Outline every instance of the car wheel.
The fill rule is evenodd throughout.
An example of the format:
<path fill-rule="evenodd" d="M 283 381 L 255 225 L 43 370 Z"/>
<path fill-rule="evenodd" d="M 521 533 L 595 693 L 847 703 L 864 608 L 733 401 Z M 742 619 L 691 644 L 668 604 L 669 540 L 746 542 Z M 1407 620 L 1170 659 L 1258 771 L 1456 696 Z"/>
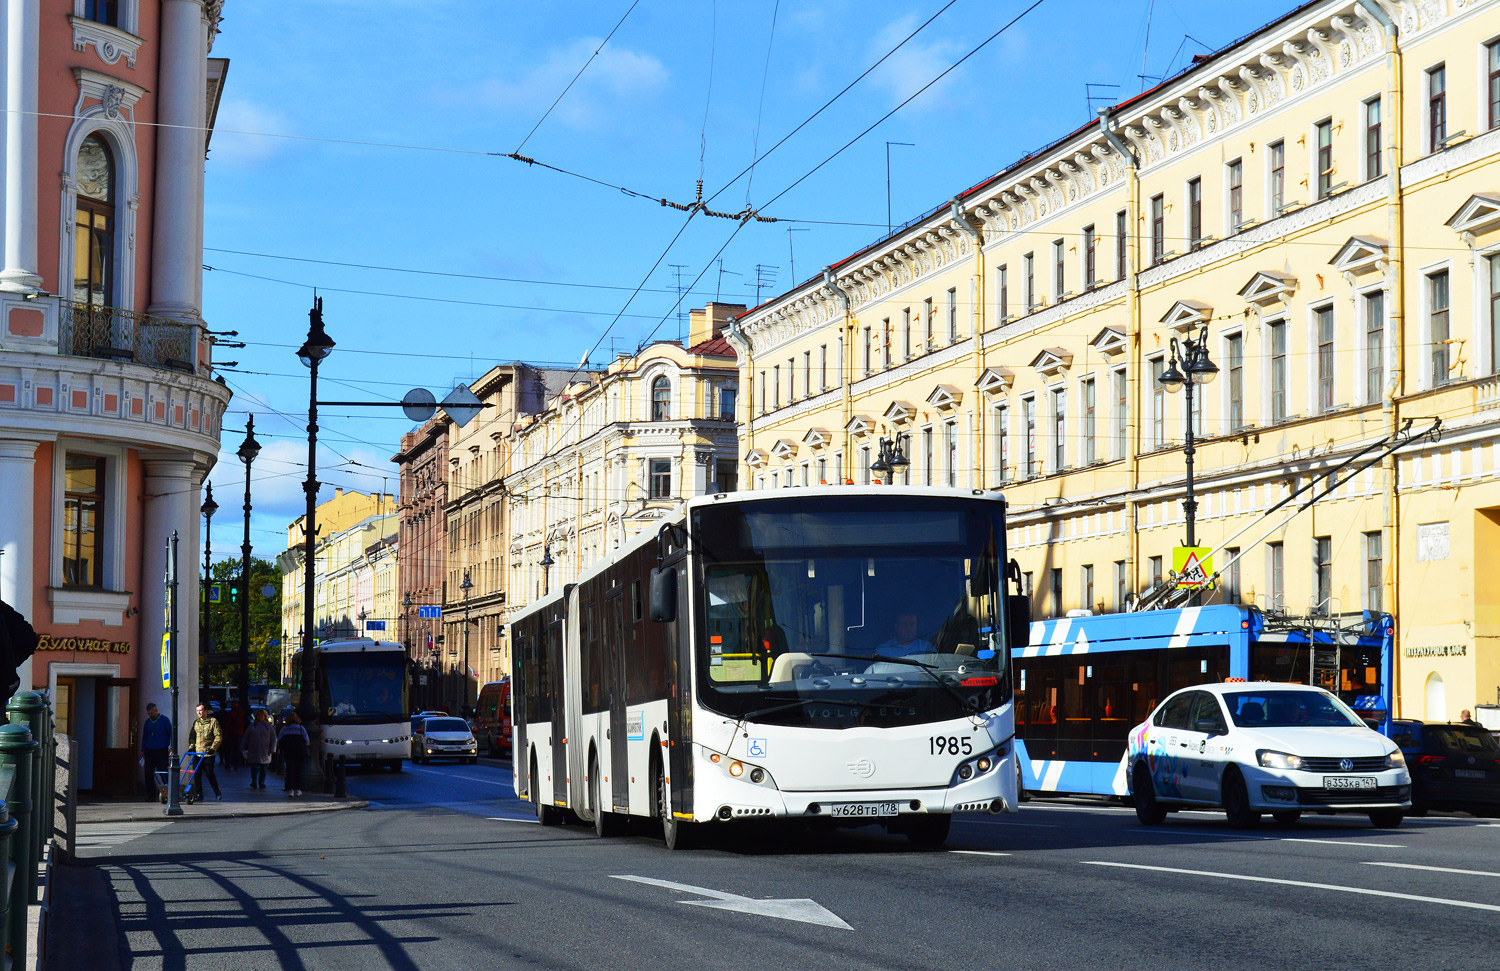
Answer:
<path fill-rule="evenodd" d="M 1166 819 L 1167 809 L 1158 802 L 1150 773 L 1145 763 L 1138 763 L 1133 771 L 1132 780 L 1132 793 L 1134 797 L 1136 815 L 1141 824 L 1150 826 L 1159 825 Z"/>
<path fill-rule="evenodd" d="M 1229 824 L 1232 828 L 1241 829 L 1251 828 L 1259 823 L 1262 814 L 1251 809 L 1248 797 L 1248 791 L 1243 778 L 1237 770 L 1225 775 L 1223 783 L 1222 800 Z"/>
<path fill-rule="evenodd" d="M 914 845 L 928 847 L 939 846 L 945 842 L 949 834 L 952 818 L 951 813 L 931 813 L 909 817 L 905 825 L 905 833 L 909 841 Z"/>
<path fill-rule="evenodd" d="M 530 767 L 529 784 L 529 791 L 537 820 L 542 826 L 555 826 L 560 824 L 562 818 L 556 807 L 550 805 L 542 798 L 536 759 L 533 753 Z"/>
<path fill-rule="evenodd" d="M 1399 809 L 1386 809 L 1384 810 L 1376 810 L 1369 813 L 1369 817 L 1373 826 L 1377 828 L 1395 828 L 1400 826 L 1404 817 L 1404 812 Z"/>
<path fill-rule="evenodd" d="M 657 813 L 661 821 L 664 840 L 667 849 L 675 851 L 692 848 L 697 834 L 696 824 L 676 818 L 672 813 L 668 788 L 663 766 L 658 760 L 655 767 L 655 786 Z"/>
<path fill-rule="evenodd" d="M 1289 828 L 1295 826 L 1298 822 L 1302 814 L 1300 810 L 1273 811 L 1272 816 L 1277 825 L 1284 828 Z"/>

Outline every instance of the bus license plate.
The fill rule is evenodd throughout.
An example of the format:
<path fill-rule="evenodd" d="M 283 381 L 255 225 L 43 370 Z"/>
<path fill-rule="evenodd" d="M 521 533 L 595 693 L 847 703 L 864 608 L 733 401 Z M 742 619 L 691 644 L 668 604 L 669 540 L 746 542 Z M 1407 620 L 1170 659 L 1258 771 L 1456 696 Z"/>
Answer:
<path fill-rule="evenodd" d="M 898 802 L 880 802 L 876 803 L 853 803 L 831 804 L 831 814 L 836 817 L 881 817 L 898 815 Z"/>
<path fill-rule="evenodd" d="M 1363 776 L 1324 776 L 1324 789 L 1368 789 L 1372 790 L 1377 788 L 1377 780 L 1373 777 Z"/>

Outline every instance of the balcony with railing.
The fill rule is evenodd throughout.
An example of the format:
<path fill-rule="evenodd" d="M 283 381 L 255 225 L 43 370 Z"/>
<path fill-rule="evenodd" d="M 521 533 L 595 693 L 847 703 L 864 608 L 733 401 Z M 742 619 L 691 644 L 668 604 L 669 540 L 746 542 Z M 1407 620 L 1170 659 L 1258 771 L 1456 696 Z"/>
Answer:
<path fill-rule="evenodd" d="M 199 326 L 130 310 L 62 300 L 60 309 L 59 350 L 61 354 L 161 367 L 189 374 L 197 374 Z"/>

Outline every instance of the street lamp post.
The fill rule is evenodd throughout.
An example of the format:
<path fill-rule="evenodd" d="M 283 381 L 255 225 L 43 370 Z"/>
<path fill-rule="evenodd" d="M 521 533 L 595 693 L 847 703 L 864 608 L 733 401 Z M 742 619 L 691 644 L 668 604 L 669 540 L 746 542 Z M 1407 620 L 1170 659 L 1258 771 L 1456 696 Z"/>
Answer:
<path fill-rule="evenodd" d="M 1204 325 L 1197 339 L 1185 338 L 1181 341 L 1174 337 L 1169 340 L 1170 356 L 1169 364 L 1157 381 L 1170 394 L 1184 388 L 1187 398 L 1187 415 L 1185 439 L 1186 490 L 1183 502 L 1186 531 L 1186 546 L 1196 546 L 1196 518 L 1197 502 L 1194 489 L 1195 428 L 1194 389 L 1196 385 L 1208 386 L 1216 378 L 1219 369 L 1208 357 L 1208 328 Z"/>
<path fill-rule="evenodd" d="M 210 588 L 212 584 L 211 561 L 211 521 L 219 506 L 213 499 L 211 482 L 206 482 L 206 498 L 200 507 L 200 511 L 205 518 L 204 570 L 204 591 L 203 630 L 201 636 L 204 651 L 212 651 L 213 647 L 212 637 Z"/>
<path fill-rule="evenodd" d="M 299 708 L 305 723 L 317 716 L 315 670 L 309 640 L 315 632 L 315 579 L 316 507 L 319 484 L 316 478 L 317 396 L 317 375 L 319 365 L 331 352 L 336 343 L 325 333 L 322 317 L 322 299 L 317 297 L 309 314 L 310 325 L 307 339 L 297 352 L 298 359 L 310 370 L 308 425 L 308 469 L 304 487 L 306 504 L 305 517 L 304 583 L 302 664 L 299 679 Z"/>
<path fill-rule="evenodd" d="M 252 464 L 262 448 L 253 434 L 253 415 L 248 415 L 246 436 L 236 454 L 245 464 L 244 523 L 241 570 L 240 627 L 238 686 L 239 704 L 249 706 L 249 620 L 251 540 L 250 534 L 251 500 L 251 474 Z"/>
<path fill-rule="evenodd" d="M 544 597 L 548 592 L 548 576 L 550 568 L 556 563 L 550 552 L 550 545 L 544 545 L 544 551 L 542 559 L 538 561 L 538 565 L 542 567 L 544 572 L 543 581 L 543 593 Z"/>
<path fill-rule="evenodd" d="M 879 455 L 870 467 L 871 471 L 885 475 L 887 484 L 894 484 L 894 478 L 898 471 L 909 467 L 910 463 L 903 452 L 903 444 L 909 437 L 908 433 L 896 432 L 889 438 L 883 437 L 879 439 Z"/>
<path fill-rule="evenodd" d="M 463 593 L 464 623 L 463 638 L 464 668 L 461 674 L 461 689 L 460 714 L 464 715 L 469 706 L 468 695 L 470 664 L 469 628 L 470 624 L 469 615 L 469 599 L 473 585 L 470 579 L 469 571 L 465 570 L 460 589 Z"/>

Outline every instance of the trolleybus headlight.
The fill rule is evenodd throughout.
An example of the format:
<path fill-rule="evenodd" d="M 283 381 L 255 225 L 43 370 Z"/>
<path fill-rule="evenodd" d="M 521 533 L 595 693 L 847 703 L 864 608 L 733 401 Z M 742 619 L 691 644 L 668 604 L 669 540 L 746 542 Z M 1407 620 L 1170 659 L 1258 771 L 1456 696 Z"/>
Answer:
<path fill-rule="evenodd" d="M 759 768 L 753 768 L 750 773 L 750 780 L 754 783 L 760 783 L 764 780 L 765 776 L 763 769 Z"/>
<path fill-rule="evenodd" d="M 729 773 L 734 777 L 740 777 L 745 772 L 744 765 L 738 761 L 731 761 L 729 765 Z"/>

